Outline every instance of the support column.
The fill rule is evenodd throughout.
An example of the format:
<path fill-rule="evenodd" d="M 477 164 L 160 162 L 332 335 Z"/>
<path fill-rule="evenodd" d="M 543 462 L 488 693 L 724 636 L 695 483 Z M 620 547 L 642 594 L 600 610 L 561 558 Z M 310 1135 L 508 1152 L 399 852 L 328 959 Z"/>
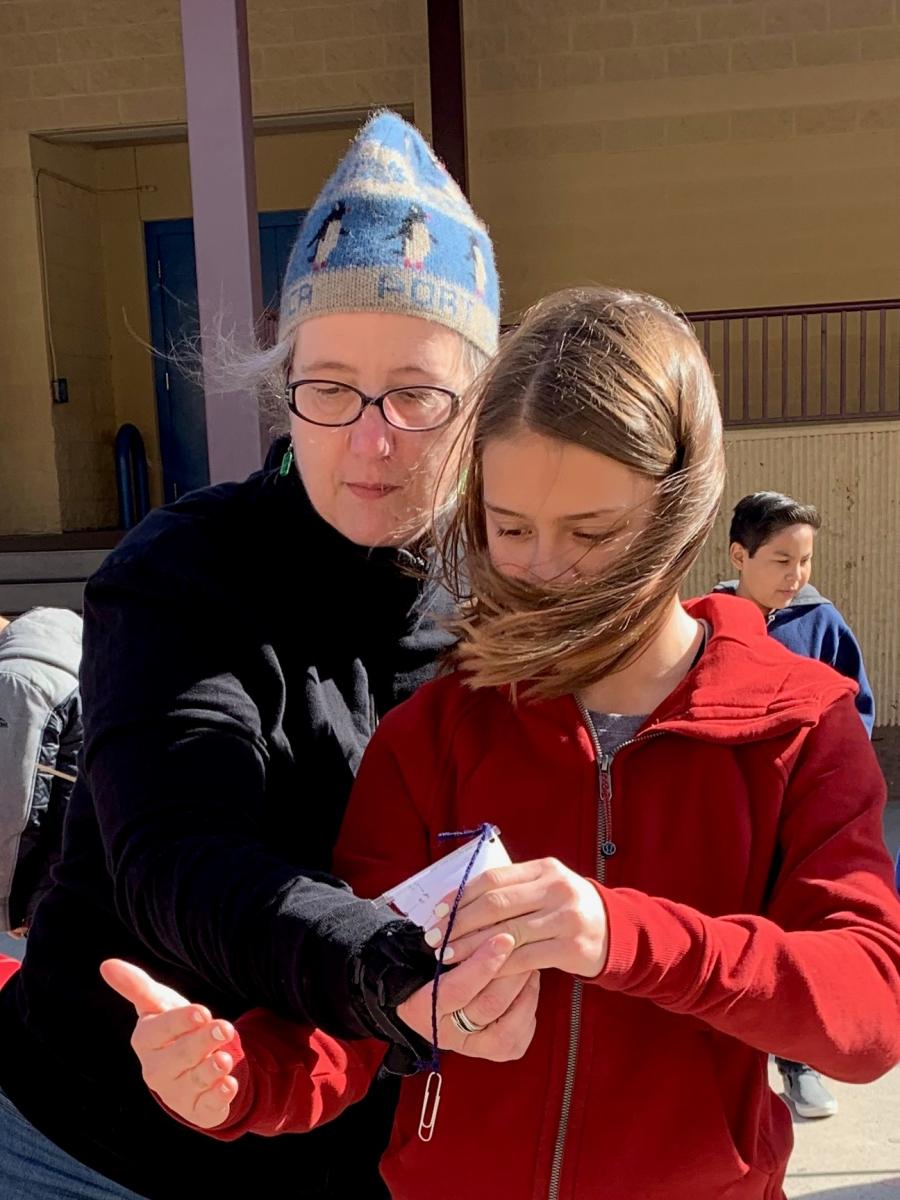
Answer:
<path fill-rule="evenodd" d="M 249 394 L 216 391 L 215 373 L 209 368 L 210 336 L 218 328 L 236 335 L 240 344 L 248 345 L 262 309 L 259 241 L 247 25 L 245 0 L 181 0 L 181 12 L 200 328 L 203 341 L 207 432 L 211 483 L 243 478 L 261 465 L 261 430 L 256 396 Z"/>

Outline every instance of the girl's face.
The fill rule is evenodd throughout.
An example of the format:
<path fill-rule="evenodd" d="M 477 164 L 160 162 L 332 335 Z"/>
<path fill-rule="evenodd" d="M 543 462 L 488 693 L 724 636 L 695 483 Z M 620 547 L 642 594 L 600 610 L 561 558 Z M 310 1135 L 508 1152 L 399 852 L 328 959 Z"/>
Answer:
<path fill-rule="evenodd" d="M 612 560 L 620 556 L 651 519 L 655 481 L 596 451 L 526 430 L 488 443 L 483 454 L 483 491 L 488 547 L 492 564 L 500 573 L 539 585 L 601 574 Z"/>

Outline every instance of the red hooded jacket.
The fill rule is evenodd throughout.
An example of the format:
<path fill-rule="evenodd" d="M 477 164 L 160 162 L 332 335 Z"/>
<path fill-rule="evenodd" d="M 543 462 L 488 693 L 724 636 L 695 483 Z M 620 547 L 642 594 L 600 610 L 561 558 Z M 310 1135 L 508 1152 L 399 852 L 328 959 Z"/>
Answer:
<path fill-rule="evenodd" d="M 513 705 L 504 690 L 469 690 L 458 674 L 432 682 L 384 719 L 365 756 L 338 847 L 334 870 L 373 897 L 447 851 L 437 833 L 494 822 L 514 861 L 553 856 L 595 882 L 609 914 L 609 954 L 606 968 L 592 981 L 544 971 L 535 1038 L 520 1061 L 498 1064 L 446 1054 L 440 1115 L 430 1144 L 416 1137 L 425 1077 L 406 1079 L 383 1172 L 395 1200 L 496 1200 L 496 1196 L 557 1200 L 772 1200 L 779 1196 L 792 1141 L 790 1112 L 767 1084 L 767 1052 L 808 1063 L 834 1077 L 855 1082 L 873 1080 L 900 1059 L 900 909 L 882 833 L 883 779 L 853 703 L 854 685 L 822 664 L 795 656 L 768 637 L 762 617 L 751 604 L 711 595 L 685 607 L 711 624 L 712 634 L 702 659 L 603 771 L 581 712 L 572 698 Z M 383 1049 L 370 1043 L 345 1044 L 257 1012 L 238 1023 L 247 1059 L 238 1070 L 243 1086 L 218 1136 L 303 1129 L 330 1117 L 362 1093 Z"/>

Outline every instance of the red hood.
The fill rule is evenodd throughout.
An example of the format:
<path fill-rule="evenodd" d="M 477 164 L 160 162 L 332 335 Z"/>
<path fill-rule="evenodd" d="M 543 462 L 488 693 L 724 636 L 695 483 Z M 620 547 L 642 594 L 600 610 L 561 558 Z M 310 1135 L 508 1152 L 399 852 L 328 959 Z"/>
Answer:
<path fill-rule="evenodd" d="M 763 615 L 752 603 L 732 596 L 713 594 L 685 603 L 685 610 L 698 619 L 705 619 L 711 627 L 711 636 L 699 663 L 653 715 L 650 724 L 712 740 L 724 742 L 776 736 L 799 726 L 816 724 L 825 710 L 843 696 L 856 694 L 857 686 L 825 664 L 794 654 L 768 635 Z"/>
<path fill-rule="evenodd" d="M 768 635 L 763 615 L 751 602 L 725 594 L 710 594 L 683 604 L 689 614 L 710 624 L 711 636 L 698 664 L 650 717 L 642 731 L 657 729 L 716 742 L 733 744 L 783 735 L 804 726 L 816 725 L 824 711 L 844 695 L 856 695 L 857 685 L 824 663 L 794 654 Z M 556 700 L 535 703 L 535 709 L 543 708 L 546 717 L 566 727 L 572 726 L 572 696 Z"/>

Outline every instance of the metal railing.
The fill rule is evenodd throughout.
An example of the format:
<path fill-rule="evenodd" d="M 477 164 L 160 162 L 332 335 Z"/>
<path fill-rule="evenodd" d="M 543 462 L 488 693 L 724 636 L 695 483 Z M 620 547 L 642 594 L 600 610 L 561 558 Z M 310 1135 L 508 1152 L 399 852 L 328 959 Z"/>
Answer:
<path fill-rule="evenodd" d="M 726 425 L 733 427 L 900 417 L 900 299 L 686 313 L 703 345 L 715 375 Z"/>

